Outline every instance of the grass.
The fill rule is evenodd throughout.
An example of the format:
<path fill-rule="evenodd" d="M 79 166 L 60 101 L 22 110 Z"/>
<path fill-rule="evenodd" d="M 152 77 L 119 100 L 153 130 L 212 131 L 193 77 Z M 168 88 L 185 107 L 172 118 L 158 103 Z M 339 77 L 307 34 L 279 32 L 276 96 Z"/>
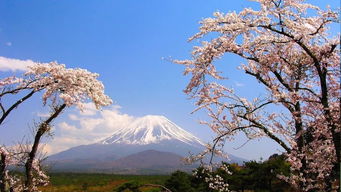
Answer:
<path fill-rule="evenodd" d="M 47 186 L 39 188 L 43 192 L 112 192 L 120 186 L 125 183 L 130 182 L 137 182 L 141 184 L 163 184 L 170 177 L 163 175 L 145 175 L 141 176 L 135 175 L 115 175 L 111 174 L 89 173 L 51 173 L 50 176 L 50 184 Z M 152 192 L 161 191 L 156 188 L 150 187 L 140 188 L 145 192 Z"/>

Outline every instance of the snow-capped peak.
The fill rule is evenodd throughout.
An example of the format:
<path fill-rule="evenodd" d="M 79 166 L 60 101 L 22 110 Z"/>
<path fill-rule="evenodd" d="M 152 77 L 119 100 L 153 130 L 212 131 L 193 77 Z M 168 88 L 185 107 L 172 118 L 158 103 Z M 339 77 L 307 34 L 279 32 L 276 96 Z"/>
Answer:
<path fill-rule="evenodd" d="M 192 145 L 203 145 L 203 142 L 195 136 L 184 130 L 163 116 L 153 115 L 148 115 L 143 117 L 136 119 L 127 126 L 117 130 L 113 134 L 113 135 L 101 141 L 102 144 L 122 143 L 127 144 L 136 144 L 143 145 L 155 143 L 160 143 L 161 141 L 174 140 L 178 140 L 185 143 Z"/>

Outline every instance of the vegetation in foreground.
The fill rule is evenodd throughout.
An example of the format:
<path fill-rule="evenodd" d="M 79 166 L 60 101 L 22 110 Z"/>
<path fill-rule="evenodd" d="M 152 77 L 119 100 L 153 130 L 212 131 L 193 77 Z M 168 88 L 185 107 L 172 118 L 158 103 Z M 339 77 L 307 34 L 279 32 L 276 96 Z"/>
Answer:
<path fill-rule="evenodd" d="M 127 183 L 131 183 L 146 184 L 150 183 L 157 184 L 162 184 L 170 177 L 165 175 L 149 176 L 123 175 L 104 174 L 94 173 L 51 173 L 50 176 L 51 177 L 49 185 L 40 189 L 43 192 L 110 192 L 117 191 L 119 187 L 120 187 Z M 149 187 L 151 186 L 141 188 L 141 191 L 146 192 L 156 192 L 161 190 L 157 187 Z"/>
<path fill-rule="evenodd" d="M 208 178 L 219 176 L 223 179 L 223 182 L 228 183 L 229 190 L 239 192 L 288 192 L 294 191 L 289 185 L 282 180 L 278 178 L 278 175 L 289 175 L 290 171 L 289 163 L 286 162 L 283 155 L 279 155 L 275 154 L 267 160 L 263 162 L 250 161 L 241 166 L 234 164 L 226 164 L 229 170 L 230 174 L 221 169 L 218 169 L 213 172 L 208 171 L 204 168 L 199 168 L 196 170 L 194 175 L 179 171 L 173 173 L 170 178 L 166 181 L 165 186 L 173 192 L 217 192 L 220 190 L 213 190 L 214 186 Z"/>
<path fill-rule="evenodd" d="M 119 175 L 92 173 L 51 173 L 51 184 L 40 189 L 44 192 L 127 192 L 131 191 L 136 192 L 157 192 L 163 190 L 158 185 L 165 187 L 173 192 L 214 192 L 218 191 L 211 188 L 210 189 L 209 182 L 206 181 L 207 175 L 213 173 L 206 172 L 204 168 L 199 168 L 194 171 L 196 175 L 180 171 L 176 171 L 169 176 L 163 175 L 146 176 L 126 175 Z M 235 164 L 226 164 L 232 174 L 228 174 L 218 168 L 213 174 L 220 175 L 229 185 L 230 190 L 241 192 L 269 192 L 273 191 L 280 192 L 287 192 L 293 190 L 282 180 L 278 179 L 277 175 L 288 175 L 290 172 L 289 163 L 286 162 L 283 155 L 274 155 L 264 162 L 249 161 L 242 166 Z M 154 184 L 152 185 L 146 186 L 146 184 Z"/>

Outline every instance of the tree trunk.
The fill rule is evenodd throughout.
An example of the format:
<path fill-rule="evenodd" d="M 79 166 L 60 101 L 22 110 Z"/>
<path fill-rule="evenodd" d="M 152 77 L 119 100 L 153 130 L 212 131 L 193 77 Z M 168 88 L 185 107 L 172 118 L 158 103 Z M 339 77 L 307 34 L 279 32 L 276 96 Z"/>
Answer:
<path fill-rule="evenodd" d="M 5 171 L 6 165 L 5 158 L 6 160 L 6 155 L 2 153 L 0 157 L 1 158 L 0 161 L 0 192 L 5 192 L 6 188 L 6 180 Z"/>
<path fill-rule="evenodd" d="M 33 192 L 34 183 L 33 182 L 34 175 L 33 174 L 33 163 L 35 159 L 38 149 L 41 137 L 48 131 L 49 126 L 53 119 L 55 119 L 62 111 L 66 106 L 65 104 L 62 105 L 56 108 L 52 115 L 45 121 L 40 124 L 37 132 L 35 136 L 34 142 L 31 150 L 29 154 L 29 157 L 25 164 L 26 178 L 25 183 L 25 187 L 24 192 Z"/>

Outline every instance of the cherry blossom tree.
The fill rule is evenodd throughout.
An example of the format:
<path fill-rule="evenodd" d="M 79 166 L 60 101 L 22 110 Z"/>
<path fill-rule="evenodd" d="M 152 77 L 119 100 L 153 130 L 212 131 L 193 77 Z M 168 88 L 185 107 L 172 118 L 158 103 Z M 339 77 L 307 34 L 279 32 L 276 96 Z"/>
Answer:
<path fill-rule="evenodd" d="M 340 165 L 340 42 L 340 36 L 333 37 L 328 32 L 331 24 L 339 22 L 339 12 L 328 8 L 325 11 L 302 0 L 254 0 L 261 6 L 258 10 L 247 8 L 238 13 L 232 12 L 225 14 L 216 11 L 213 18 L 207 18 L 201 21 L 200 31 L 188 40 L 203 39 L 209 34 L 210 39 L 193 48 L 192 59 L 188 60 L 175 60 L 174 63 L 183 64 L 186 68 L 183 74 L 192 76 L 185 90 L 196 102 L 198 109 L 205 109 L 211 118 L 210 122 L 204 122 L 218 135 L 204 153 L 215 153 L 220 151 L 225 141 L 233 139 L 236 134 L 243 133 L 250 139 L 265 137 L 270 138 L 285 150 L 287 158 L 291 165 L 291 177 L 280 176 L 299 191 L 338 191 L 339 187 Z M 225 54 L 233 54 L 245 59 L 246 63 L 239 68 L 266 88 L 263 96 L 252 99 L 243 98 L 235 94 L 234 90 L 222 84 L 225 79 L 222 73 L 216 69 L 215 61 Z"/>
<path fill-rule="evenodd" d="M 0 126 L 11 112 L 26 100 L 30 98 L 36 93 L 43 92 L 42 100 L 44 105 L 49 105 L 51 109 L 50 116 L 37 124 L 33 143 L 30 147 L 25 149 L 22 147 L 17 151 L 0 147 L 0 192 L 6 192 L 6 185 L 9 185 L 10 190 L 30 192 L 37 191 L 39 186 L 47 184 L 49 178 L 41 169 L 40 161 L 37 157 L 40 142 L 42 137 L 51 131 L 51 122 L 55 119 L 68 107 L 76 105 L 81 111 L 84 103 L 90 100 L 94 103 L 97 109 L 103 106 L 109 105 L 113 102 L 108 96 L 104 94 L 104 85 L 97 79 L 98 75 L 83 69 L 67 69 L 64 65 L 53 62 L 46 64 L 37 64 L 30 67 L 28 71 L 24 74 L 22 78 L 10 77 L 0 80 L 0 109 L 1 107 Z M 25 179 L 19 178 L 17 176 L 11 176 L 6 168 L 10 165 L 23 166 L 25 169 Z M 23 96 L 13 103 L 6 107 L 2 101 L 6 96 L 17 95 Z"/>

